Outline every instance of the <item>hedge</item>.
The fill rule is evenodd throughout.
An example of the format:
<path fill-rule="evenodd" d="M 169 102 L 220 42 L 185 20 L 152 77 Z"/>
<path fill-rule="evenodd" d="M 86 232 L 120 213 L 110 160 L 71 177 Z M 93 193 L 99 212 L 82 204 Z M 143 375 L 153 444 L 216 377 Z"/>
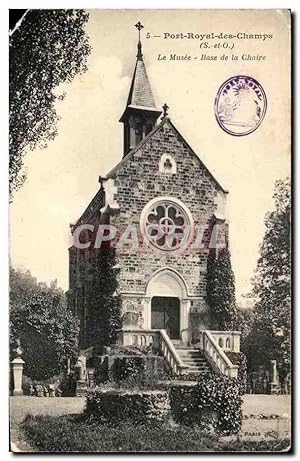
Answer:
<path fill-rule="evenodd" d="M 164 452 L 176 454 L 184 453 L 231 452 L 240 452 L 240 456 L 249 452 L 282 452 L 287 453 L 290 448 L 290 440 L 283 439 L 256 441 L 238 440 L 221 440 L 215 436 L 203 433 L 197 426 L 193 427 L 156 423 L 152 421 L 148 424 L 136 426 L 125 421 L 116 426 L 101 424 L 94 424 L 84 420 L 79 415 L 58 416 L 54 417 L 37 415 L 31 416 L 26 417 L 20 426 L 26 440 L 35 451 L 63 453 L 73 452 L 86 453 L 134 453 L 138 452 L 145 453 L 159 453 Z"/>
<path fill-rule="evenodd" d="M 164 358 L 154 355 L 135 355 L 111 356 L 102 356 L 96 366 L 96 380 L 97 384 L 112 382 L 123 387 L 136 388 L 134 387 L 148 388 L 155 387 L 155 386 L 159 380 L 165 378 L 164 365 Z"/>
<path fill-rule="evenodd" d="M 170 388 L 170 402 L 172 415 L 175 421 L 181 423 L 188 425 L 193 424 L 202 427 L 207 430 L 214 430 L 223 435 L 229 435 L 238 433 L 241 427 L 242 419 L 241 400 L 238 381 L 222 375 L 202 375 L 197 385 L 193 386 L 181 383 L 175 384 Z"/>
<path fill-rule="evenodd" d="M 88 392 L 86 406 L 84 413 L 86 417 L 101 423 L 109 423 L 118 424 L 122 421 L 126 420 L 130 420 L 132 424 L 139 424 L 151 420 L 162 420 L 168 415 L 169 409 L 169 404 L 168 393 L 165 391 L 148 391 L 136 392 L 112 389 L 110 390 L 96 389 Z"/>
<path fill-rule="evenodd" d="M 247 358 L 244 352 L 237 352 L 227 351 L 226 354 L 232 363 L 239 366 L 237 379 L 239 383 L 240 389 L 240 394 L 243 395 L 246 393 L 247 387 Z"/>
<path fill-rule="evenodd" d="M 235 434 L 239 432 L 242 420 L 241 401 L 238 381 L 221 375 L 203 375 L 196 385 L 185 383 L 175 383 L 170 386 L 169 392 L 162 390 L 127 391 L 123 389 L 103 389 L 97 388 L 88 392 L 85 416 L 101 423 L 109 423 L 118 424 L 123 420 L 129 420 L 134 424 L 140 424 L 150 420 L 161 420 L 172 415 L 174 421 L 189 426 L 194 425 L 207 432 L 215 432 L 225 435 Z"/>

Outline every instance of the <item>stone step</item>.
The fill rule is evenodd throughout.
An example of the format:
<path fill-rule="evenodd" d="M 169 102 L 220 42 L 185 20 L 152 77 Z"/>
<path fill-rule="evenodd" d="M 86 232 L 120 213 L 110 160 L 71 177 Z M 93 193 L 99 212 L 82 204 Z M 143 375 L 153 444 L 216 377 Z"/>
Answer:
<path fill-rule="evenodd" d="M 206 361 L 201 359 L 202 358 L 194 358 L 192 359 L 182 359 L 182 361 L 186 364 L 196 365 L 199 366 L 206 366 L 208 365 Z"/>
<path fill-rule="evenodd" d="M 181 354 L 192 354 L 201 355 L 199 351 L 194 349 L 187 350 L 187 349 L 176 348 L 176 351 Z"/>
<path fill-rule="evenodd" d="M 204 361 L 206 361 L 206 359 L 198 354 L 177 354 L 181 357 L 183 357 L 189 359 L 196 359 L 194 358 L 200 359 Z"/>
<path fill-rule="evenodd" d="M 197 373 L 210 372 L 210 369 L 206 368 L 190 367 L 189 368 L 185 370 L 188 372 Z"/>
<path fill-rule="evenodd" d="M 194 374 L 200 375 L 202 374 L 206 374 L 210 373 L 210 370 L 202 370 L 191 368 L 184 370 L 183 374 L 185 375 Z"/>
<path fill-rule="evenodd" d="M 193 360 L 195 359 L 200 360 L 206 362 L 206 359 L 198 354 L 177 354 L 183 359 L 193 359 Z"/>
<path fill-rule="evenodd" d="M 204 368 L 211 368 L 206 364 L 190 363 L 184 362 L 184 366 L 185 365 L 189 367 L 195 367 L 203 369 Z"/>
<path fill-rule="evenodd" d="M 179 354 L 181 353 L 177 354 L 181 357 L 184 357 L 188 359 L 190 358 L 191 359 L 197 358 L 198 360 L 198 358 L 202 360 L 205 360 L 206 362 L 206 359 L 200 355 L 198 354 Z"/>
<path fill-rule="evenodd" d="M 207 361 L 202 352 L 198 349 L 188 346 L 184 346 L 180 340 L 171 340 L 180 358 L 184 364 L 187 368 L 185 369 L 184 374 L 190 374 L 188 373 L 197 374 L 210 373 L 211 369 L 207 362 Z"/>
<path fill-rule="evenodd" d="M 195 350 L 188 350 L 176 348 L 176 349 L 179 353 L 190 354 L 198 354 L 200 355 L 199 351 Z"/>

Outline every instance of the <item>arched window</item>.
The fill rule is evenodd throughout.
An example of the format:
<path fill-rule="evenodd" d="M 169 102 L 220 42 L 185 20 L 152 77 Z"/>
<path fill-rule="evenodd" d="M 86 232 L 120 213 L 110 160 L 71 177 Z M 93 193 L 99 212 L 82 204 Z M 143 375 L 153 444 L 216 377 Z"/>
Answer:
<path fill-rule="evenodd" d="M 176 174 L 177 170 L 176 162 L 172 155 L 168 154 L 162 154 L 162 155 L 159 162 L 159 172 L 162 173 L 172 174 Z"/>
<path fill-rule="evenodd" d="M 168 251 L 172 251 L 185 247 L 186 243 L 189 242 L 192 235 L 192 230 L 193 220 L 191 214 L 186 206 L 180 200 L 169 197 L 160 197 L 162 198 L 152 200 L 144 209 L 141 215 L 141 222 L 140 222 L 142 234 L 147 237 L 151 245 L 161 250 Z"/>

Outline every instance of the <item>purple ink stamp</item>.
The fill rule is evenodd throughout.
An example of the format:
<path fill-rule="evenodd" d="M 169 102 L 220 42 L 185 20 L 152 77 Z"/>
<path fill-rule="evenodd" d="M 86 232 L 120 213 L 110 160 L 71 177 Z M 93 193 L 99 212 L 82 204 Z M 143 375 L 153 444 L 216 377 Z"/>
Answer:
<path fill-rule="evenodd" d="M 221 86 L 217 94 L 215 101 L 215 116 L 221 128 L 226 132 L 235 136 L 242 136 L 250 134 L 257 129 L 263 120 L 266 112 L 267 104 L 267 99 L 263 88 L 254 78 L 246 76 L 233 76 L 224 82 Z"/>

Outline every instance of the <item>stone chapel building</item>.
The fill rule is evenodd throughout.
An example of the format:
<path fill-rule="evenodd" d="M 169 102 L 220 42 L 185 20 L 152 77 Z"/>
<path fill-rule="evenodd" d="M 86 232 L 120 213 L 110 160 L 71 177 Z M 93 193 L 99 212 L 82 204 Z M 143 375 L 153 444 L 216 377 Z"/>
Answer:
<path fill-rule="evenodd" d="M 195 229 L 201 224 L 210 228 L 216 223 L 226 224 L 225 208 L 227 192 L 194 152 L 167 114 L 167 106 L 162 110 L 157 108 L 147 74 L 141 44 L 139 40 L 135 67 L 127 101 L 120 121 L 123 125 L 124 151 L 119 163 L 101 180 L 99 189 L 95 196 L 72 229 L 72 234 L 80 226 L 92 222 L 96 216 L 118 229 L 131 225 L 136 226 L 142 238 L 147 232 L 147 226 L 157 222 L 163 230 L 172 227 L 176 229 L 186 225 L 189 230 L 185 240 L 191 244 L 195 239 Z M 118 276 L 124 322 L 118 339 L 122 344 L 152 345 L 160 349 L 171 367 L 178 373 L 187 365 L 180 355 L 180 348 L 198 347 L 203 349 L 211 364 L 225 374 L 234 376 L 237 370 L 224 353 L 228 350 L 239 351 L 239 332 L 218 332 L 214 330 L 214 322 L 206 302 L 206 277 L 209 248 L 191 249 L 191 245 L 182 251 L 179 237 L 176 241 L 176 237 L 170 242 L 164 235 L 147 246 L 142 246 L 135 250 L 125 245 L 115 250 L 119 269 Z M 69 249 L 69 306 L 81 321 L 81 343 L 88 345 L 85 337 L 86 319 L 89 307 L 86 302 L 86 292 L 93 288 L 88 284 L 87 266 L 78 249 L 73 246 Z M 196 361 L 192 366 L 196 369 Z"/>

